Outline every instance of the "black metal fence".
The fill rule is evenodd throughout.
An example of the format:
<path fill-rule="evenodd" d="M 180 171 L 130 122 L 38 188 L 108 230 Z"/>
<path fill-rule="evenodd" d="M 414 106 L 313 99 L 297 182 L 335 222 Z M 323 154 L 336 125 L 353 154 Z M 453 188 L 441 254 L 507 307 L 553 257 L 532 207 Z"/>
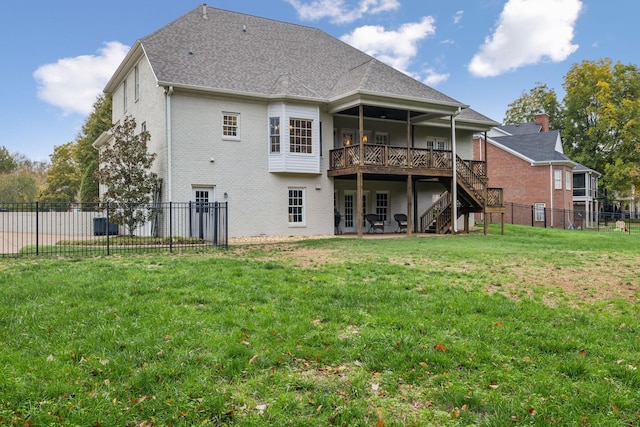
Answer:
<path fill-rule="evenodd" d="M 581 210 L 555 209 L 512 203 L 505 203 L 504 222 L 508 224 L 528 225 L 534 227 L 554 228 L 606 232 L 619 232 L 631 234 L 640 234 L 640 219 L 633 218 L 627 213 L 619 211 L 613 212 L 606 212 L 602 211 L 592 212 Z M 490 223 L 500 223 L 502 214 L 488 214 Z"/>
<path fill-rule="evenodd" d="M 0 256 L 35 255 L 107 255 L 126 252 L 167 251 L 185 250 L 203 247 L 228 247 L 228 203 L 173 202 L 129 205 L 120 203 L 102 203 L 82 204 L 34 202 L 30 203 L 0 203 Z M 146 218 L 131 230 L 128 225 L 117 224 L 115 218 L 122 212 L 128 212 L 124 215 L 137 215 Z"/>

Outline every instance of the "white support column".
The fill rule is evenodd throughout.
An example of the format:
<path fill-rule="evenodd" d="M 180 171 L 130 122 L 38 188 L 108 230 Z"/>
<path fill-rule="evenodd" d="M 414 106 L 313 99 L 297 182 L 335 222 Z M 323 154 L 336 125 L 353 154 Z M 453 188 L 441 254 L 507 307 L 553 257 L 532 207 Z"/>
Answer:
<path fill-rule="evenodd" d="M 460 110 L 455 114 L 451 115 L 450 123 L 451 125 L 452 156 L 453 177 L 452 182 L 452 232 L 454 235 L 458 233 L 457 222 L 458 213 L 457 208 L 457 165 L 456 158 L 457 160 L 456 140 L 455 121 L 455 117 L 459 114 Z"/>

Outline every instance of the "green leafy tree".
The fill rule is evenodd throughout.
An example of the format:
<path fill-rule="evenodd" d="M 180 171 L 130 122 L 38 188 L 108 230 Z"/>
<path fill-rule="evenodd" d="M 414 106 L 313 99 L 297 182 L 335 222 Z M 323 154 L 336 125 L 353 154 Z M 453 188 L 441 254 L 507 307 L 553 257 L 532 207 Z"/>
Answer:
<path fill-rule="evenodd" d="M 4 146 L 0 146 L 0 174 L 10 173 L 14 171 L 18 166 L 18 164 L 13 154 Z"/>
<path fill-rule="evenodd" d="M 591 168 L 603 173 L 603 186 L 611 192 L 624 196 L 629 194 L 633 185 L 640 189 L 640 180 L 638 176 L 638 167 L 640 160 L 640 71 L 636 65 L 625 65 L 619 62 L 615 64 L 608 58 L 597 61 L 586 61 L 573 65 L 565 77 L 564 86 L 566 93 L 564 100 L 565 110 L 565 123 L 562 135 L 565 143 L 565 151 L 573 159 Z"/>
<path fill-rule="evenodd" d="M 24 168 L 21 169 L 12 173 L 0 174 L 0 202 L 13 203 L 27 203 L 37 200 L 38 190 L 38 184 L 36 175 Z"/>
<path fill-rule="evenodd" d="M 104 132 L 108 131 L 111 127 L 112 99 L 110 93 L 108 96 L 100 95 L 94 103 L 92 112 L 82 127 L 82 132 L 76 139 L 77 147 L 75 153 L 75 157 L 80 183 L 80 189 L 79 200 L 82 202 L 95 202 L 99 200 L 99 192 L 98 177 L 96 173 L 98 158 L 98 152 L 92 145 L 95 140 Z"/>
<path fill-rule="evenodd" d="M 103 200 L 110 203 L 110 222 L 126 226 L 131 236 L 135 235 L 135 230 L 141 225 L 148 221 L 153 213 L 149 206 L 153 196 L 160 183 L 158 175 L 149 171 L 157 155 L 147 152 L 147 144 L 150 139 L 150 134 L 146 131 L 136 134 L 136 121 L 128 115 L 121 124 L 112 127 L 113 142 L 100 151 L 100 166 L 98 172 L 101 183 L 105 185 L 107 189 L 103 196 Z"/>
<path fill-rule="evenodd" d="M 561 129 L 563 121 L 563 107 L 558 101 L 555 90 L 548 88 L 547 85 L 537 82 L 535 87 L 531 89 L 528 93 L 524 93 L 517 99 L 513 102 L 509 104 L 505 115 L 504 124 L 510 124 L 531 123 L 535 121 L 536 114 L 541 113 L 545 113 L 549 116 L 550 124 L 550 128 L 557 130 Z"/>
<path fill-rule="evenodd" d="M 80 183 L 75 156 L 77 145 L 72 142 L 54 147 L 54 153 L 50 156 L 51 160 L 51 166 L 47 174 L 46 185 L 40 199 L 49 202 L 75 202 L 78 194 Z"/>
<path fill-rule="evenodd" d="M 97 161 L 93 161 L 93 162 L 89 164 L 82 177 L 80 185 L 80 199 L 83 203 L 83 207 L 89 208 L 88 202 L 98 200 L 93 196 L 99 194 L 98 171 L 98 165 Z"/>

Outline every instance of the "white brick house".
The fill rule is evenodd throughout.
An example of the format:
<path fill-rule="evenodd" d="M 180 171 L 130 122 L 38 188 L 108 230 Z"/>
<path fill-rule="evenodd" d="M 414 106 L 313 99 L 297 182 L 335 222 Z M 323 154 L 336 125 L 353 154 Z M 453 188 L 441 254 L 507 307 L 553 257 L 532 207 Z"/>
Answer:
<path fill-rule="evenodd" d="M 443 191 L 457 195 L 458 203 L 442 203 L 435 213 L 457 218 L 486 210 L 488 188 L 480 162 L 455 162 L 456 157 L 472 159 L 472 133 L 489 129 L 498 124 L 457 101 L 409 77 L 317 29 L 217 9 L 202 5 L 136 42 L 104 89 L 113 95 L 113 123 L 132 115 L 140 128 L 151 132 L 150 150 L 158 154 L 154 169 L 163 179 L 161 202 L 198 200 L 229 202 L 229 236 L 278 235 L 322 235 L 334 233 L 334 206 L 342 216 L 341 229 L 360 234 L 369 227 L 362 219 L 365 213 L 375 213 L 388 233 L 395 230 L 394 213 L 408 214 L 408 232 L 425 232 L 438 215 L 426 214 Z M 461 183 L 460 168 L 474 170 L 473 183 Z M 439 230 L 457 231 L 458 222 L 451 220 Z M 109 135 L 104 135 L 93 144 L 98 148 L 109 142 Z"/>

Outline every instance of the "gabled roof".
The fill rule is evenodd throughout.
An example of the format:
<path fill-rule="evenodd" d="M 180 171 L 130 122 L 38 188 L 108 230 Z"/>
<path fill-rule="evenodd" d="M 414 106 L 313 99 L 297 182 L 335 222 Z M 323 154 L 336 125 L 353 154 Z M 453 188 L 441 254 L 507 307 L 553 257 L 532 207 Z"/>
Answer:
<path fill-rule="evenodd" d="M 159 85 L 180 87 L 265 97 L 288 96 L 325 102 L 357 92 L 373 92 L 378 95 L 401 99 L 408 98 L 434 104 L 441 104 L 452 110 L 468 106 L 404 74 L 318 29 L 214 8 L 202 5 L 138 41 L 105 88 L 105 92 L 114 92 L 122 77 L 123 68 L 129 63 L 134 52 L 146 54 Z"/>
<path fill-rule="evenodd" d="M 532 163 L 546 163 L 550 162 L 557 163 L 564 163 L 573 165 L 577 164 L 557 149 L 560 143 L 560 136 L 559 131 L 550 131 L 520 135 L 514 135 L 488 138 L 488 141 L 496 145 L 501 146 L 508 151 Z"/>

